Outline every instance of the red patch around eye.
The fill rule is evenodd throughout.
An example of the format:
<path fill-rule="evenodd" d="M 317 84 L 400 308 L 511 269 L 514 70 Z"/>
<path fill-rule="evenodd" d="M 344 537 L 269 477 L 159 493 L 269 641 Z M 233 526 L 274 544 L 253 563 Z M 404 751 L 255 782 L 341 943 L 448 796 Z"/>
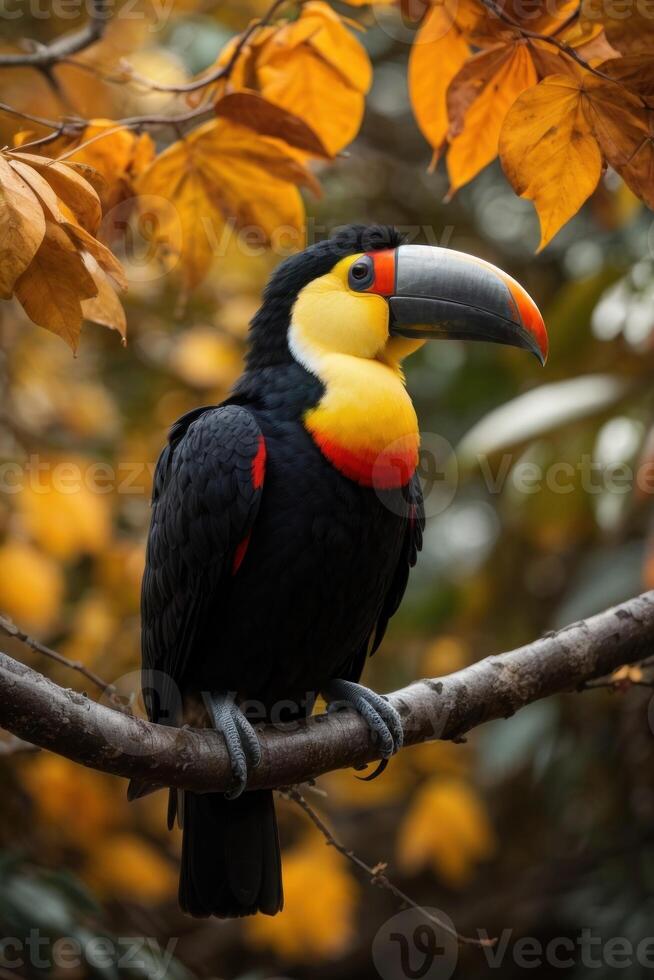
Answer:
<path fill-rule="evenodd" d="M 262 486 L 265 474 L 266 452 L 266 447 L 264 437 L 260 435 L 257 452 L 252 462 L 252 478 L 254 489 L 258 489 Z"/>
<path fill-rule="evenodd" d="M 374 283 L 369 287 L 367 291 L 379 294 L 383 296 L 391 296 L 395 290 L 396 250 L 381 250 L 372 253 L 368 253 L 374 264 L 375 272 L 375 276 Z"/>
<path fill-rule="evenodd" d="M 235 575 L 240 567 L 245 557 L 250 541 L 250 534 L 248 534 L 238 545 L 235 552 L 232 569 L 232 574 Z"/>

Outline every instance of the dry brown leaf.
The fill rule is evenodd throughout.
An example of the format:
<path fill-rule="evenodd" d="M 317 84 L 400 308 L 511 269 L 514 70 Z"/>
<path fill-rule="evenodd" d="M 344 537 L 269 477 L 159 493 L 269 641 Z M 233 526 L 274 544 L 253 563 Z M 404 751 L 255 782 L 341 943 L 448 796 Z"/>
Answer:
<path fill-rule="evenodd" d="M 292 146 L 313 156 L 329 159 L 331 155 L 313 129 L 302 119 L 252 90 L 242 90 L 225 94 L 215 104 L 216 115 L 249 128 L 261 135 L 280 139 Z"/>
<path fill-rule="evenodd" d="M 8 158 L 11 167 L 31 189 L 40 202 L 46 213 L 46 218 L 61 223 L 66 220 L 64 213 L 60 206 L 59 200 L 47 181 L 33 168 L 12 156 Z"/>
<path fill-rule="evenodd" d="M 45 232 L 45 219 L 39 202 L 30 188 L 9 165 L 4 157 L 0 155 L 0 298 L 9 299 L 12 295 L 15 282 L 31 263 L 43 239 Z"/>
<path fill-rule="evenodd" d="M 438 157 L 446 140 L 450 125 L 447 112 L 446 93 L 451 81 L 463 66 L 470 53 L 469 46 L 454 22 L 452 16 L 445 4 L 439 4 L 431 8 L 417 34 L 411 49 L 408 68 L 408 82 L 412 108 L 419 127 Z"/>
<path fill-rule="evenodd" d="M 562 226 L 575 214 L 597 186 L 602 170 L 602 156 L 584 109 L 583 84 L 581 80 L 561 75 L 549 77 L 521 95 L 507 114 L 500 137 L 500 155 L 503 168 L 516 193 L 534 202 L 540 219 L 541 233 L 540 250 L 544 247 Z"/>
<path fill-rule="evenodd" d="M 98 291 L 96 296 L 82 301 L 81 306 L 84 319 L 115 330 L 124 338 L 126 334 L 126 319 L 123 307 L 107 277 L 91 254 L 85 254 L 84 259 L 85 264 L 93 279 Z"/>
<path fill-rule="evenodd" d="M 36 323 L 62 337 L 74 351 L 77 347 L 82 320 L 81 301 L 97 295 L 98 288 L 77 251 L 67 235 L 56 223 L 47 220 L 44 238 L 32 262 L 16 283 L 15 293 L 28 316 Z"/>
<path fill-rule="evenodd" d="M 294 237 L 299 246 L 303 240 L 304 207 L 296 185 L 303 184 L 316 188 L 315 178 L 278 142 L 264 137 L 253 137 L 252 131 L 225 119 L 217 119 L 203 125 L 165 150 L 142 176 L 138 184 L 139 193 L 170 202 L 159 210 L 155 237 L 180 257 L 182 273 L 187 287 L 192 288 L 202 280 L 221 243 L 226 224 L 256 230 L 263 241 L 270 241 L 280 230 Z"/>
<path fill-rule="evenodd" d="M 650 107 L 654 109 L 654 59 L 649 55 L 629 55 L 621 58 L 614 58 L 603 63 L 599 66 L 601 71 L 622 84 L 645 101 Z"/>
<path fill-rule="evenodd" d="M 71 209 L 80 225 L 92 234 L 98 230 L 102 217 L 102 210 L 100 200 L 95 190 L 84 177 L 77 173 L 75 169 L 67 164 L 48 160 L 35 154 L 15 152 L 11 156 L 37 171 L 46 181 L 56 195 Z"/>
<path fill-rule="evenodd" d="M 528 46 L 523 42 L 512 41 L 498 50 L 483 51 L 474 56 L 455 77 L 448 90 L 448 104 L 452 104 L 460 125 L 460 113 L 464 112 L 463 127 L 452 140 L 447 155 L 447 165 L 452 193 L 472 179 L 497 156 L 499 134 L 508 111 L 522 92 L 536 85 L 538 79 Z"/>
<path fill-rule="evenodd" d="M 585 83 L 585 109 L 593 132 L 608 162 L 620 175 L 633 192 L 650 207 L 654 209 L 654 126 L 651 112 L 643 106 L 639 97 L 612 83 L 590 76 Z"/>

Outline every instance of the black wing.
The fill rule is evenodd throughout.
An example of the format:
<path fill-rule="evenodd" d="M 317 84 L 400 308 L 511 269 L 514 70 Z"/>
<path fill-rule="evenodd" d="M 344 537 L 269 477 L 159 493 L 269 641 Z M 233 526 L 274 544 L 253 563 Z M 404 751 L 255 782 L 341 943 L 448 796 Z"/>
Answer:
<path fill-rule="evenodd" d="M 180 722 L 181 700 L 179 692 L 190 655 L 210 609 L 214 610 L 221 587 L 235 571 L 256 517 L 261 499 L 265 459 L 265 442 L 254 416 L 245 408 L 235 405 L 198 409 L 179 420 L 171 430 L 169 442 L 159 458 L 155 474 L 151 521 L 142 588 L 142 657 L 144 698 L 150 719 L 167 725 Z"/>

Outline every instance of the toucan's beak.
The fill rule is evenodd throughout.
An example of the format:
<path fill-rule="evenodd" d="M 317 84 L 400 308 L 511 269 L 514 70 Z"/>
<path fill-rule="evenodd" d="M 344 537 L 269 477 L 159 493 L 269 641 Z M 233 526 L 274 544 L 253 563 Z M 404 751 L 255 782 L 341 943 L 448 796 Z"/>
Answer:
<path fill-rule="evenodd" d="M 534 301 L 516 281 L 488 262 L 460 252 L 439 247 L 418 245 L 402 245 L 385 253 L 368 253 L 375 263 L 375 277 L 381 289 L 370 283 L 370 291 L 383 292 L 387 297 L 390 309 L 390 334 L 419 339 L 448 338 L 479 340 L 509 345 L 530 350 L 544 365 L 548 351 L 548 337 L 543 319 Z"/>

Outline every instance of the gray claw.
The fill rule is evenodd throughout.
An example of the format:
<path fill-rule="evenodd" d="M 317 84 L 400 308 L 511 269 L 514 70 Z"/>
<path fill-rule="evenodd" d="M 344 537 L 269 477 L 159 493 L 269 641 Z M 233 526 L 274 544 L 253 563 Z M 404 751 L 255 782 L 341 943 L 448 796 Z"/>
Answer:
<path fill-rule="evenodd" d="M 403 746 L 403 733 L 402 722 L 399 714 L 386 697 L 356 683 L 343 680 L 335 680 L 330 683 L 324 694 L 329 703 L 328 711 L 336 710 L 345 704 L 351 706 L 364 718 L 379 744 L 381 758 L 388 759 Z"/>
<path fill-rule="evenodd" d="M 230 695 L 204 692 L 203 699 L 212 719 L 215 730 L 223 735 L 230 759 L 235 785 L 225 793 L 226 798 L 233 799 L 241 795 L 247 784 L 248 764 L 254 769 L 261 761 L 261 748 L 255 731 L 234 700 Z"/>

